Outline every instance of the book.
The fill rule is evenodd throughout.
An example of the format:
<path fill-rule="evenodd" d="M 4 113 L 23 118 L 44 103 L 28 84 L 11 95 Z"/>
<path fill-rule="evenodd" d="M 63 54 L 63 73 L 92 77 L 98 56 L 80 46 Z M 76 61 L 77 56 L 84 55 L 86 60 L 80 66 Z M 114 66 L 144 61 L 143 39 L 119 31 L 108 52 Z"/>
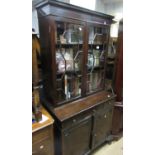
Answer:
<path fill-rule="evenodd" d="M 62 52 L 60 52 L 59 48 L 56 52 L 56 57 L 57 71 L 60 72 L 64 72 L 65 70 L 65 60 L 64 60 Z"/>
<path fill-rule="evenodd" d="M 64 87 L 66 98 L 67 100 L 68 98 L 68 92 L 67 83 L 68 85 L 67 80 L 67 75 L 65 73 L 64 80 Z"/>
<path fill-rule="evenodd" d="M 100 55 L 100 51 L 98 50 L 93 50 L 94 58 L 94 64 L 95 68 L 97 66 L 99 66 L 99 61 L 100 57 L 99 59 Z"/>
<path fill-rule="evenodd" d="M 69 49 L 65 49 L 66 51 L 64 55 L 64 56 L 66 63 L 66 69 L 67 71 L 72 70 L 73 70 L 73 49 L 71 48 Z"/>
<path fill-rule="evenodd" d="M 77 51 L 77 52 L 74 58 L 74 66 L 76 71 L 77 71 L 81 70 L 82 66 L 82 63 L 83 51 L 79 51 L 81 50 Z"/>

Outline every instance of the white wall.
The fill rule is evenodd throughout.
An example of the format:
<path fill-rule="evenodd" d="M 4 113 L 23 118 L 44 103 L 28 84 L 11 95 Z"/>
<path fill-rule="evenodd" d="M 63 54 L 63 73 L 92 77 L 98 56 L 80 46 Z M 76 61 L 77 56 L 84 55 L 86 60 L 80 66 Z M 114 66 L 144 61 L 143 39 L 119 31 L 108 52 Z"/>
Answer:
<path fill-rule="evenodd" d="M 123 0 L 57 0 L 59 1 L 67 3 L 71 3 L 71 4 L 83 7 L 89 9 L 94 10 L 98 12 L 102 12 L 103 13 L 112 15 L 116 17 L 116 21 L 119 21 L 123 16 Z M 37 14 L 36 10 L 33 7 L 32 12 L 32 28 L 35 28 L 36 32 L 39 33 L 38 21 Z M 118 23 L 114 24 L 116 25 L 112 25 L 111 33 L 115 36 L 118 36 L 116 35 L 117 33 Z M 34 4 L 35 3 L 43 0 L 32 0 Z"/>
<path fill-rule="evenodd" d="M 92 10 L 95 10 L 95 6 L 96 0 L 70 0 L 70 4 L 76 5 L 82 7 Z"/>
<path fill-rule="evenodd" d="M 32 12 L 32 28 L 34 28 L 36 33 L 39 34 L 39 29 L 38 22 L 38 18 L 36 9 L 33 9 Z"/>

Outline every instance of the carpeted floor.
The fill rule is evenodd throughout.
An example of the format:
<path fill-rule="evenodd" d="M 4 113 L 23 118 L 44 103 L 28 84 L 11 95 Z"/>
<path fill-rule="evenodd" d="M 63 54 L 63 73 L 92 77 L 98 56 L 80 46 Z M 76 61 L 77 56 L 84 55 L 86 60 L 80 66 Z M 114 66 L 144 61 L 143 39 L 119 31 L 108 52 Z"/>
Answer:
<path fill-rule="evenodd" d="M 123 138 L 119 139 L 118 141 L 114 141 L 110 144 L 106 144 L 102 147 L 95 151 L 97 152 L 93 153 L 93 155 L 123 155 Z"/>

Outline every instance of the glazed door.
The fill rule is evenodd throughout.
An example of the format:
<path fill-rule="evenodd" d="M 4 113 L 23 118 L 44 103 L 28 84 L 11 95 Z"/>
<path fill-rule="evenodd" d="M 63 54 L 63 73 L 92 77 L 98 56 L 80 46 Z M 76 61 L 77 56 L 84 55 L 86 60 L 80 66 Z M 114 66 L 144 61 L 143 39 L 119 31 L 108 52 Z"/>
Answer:
<path fill-rule="evenodd" d="M 74 99 L 76 99 L 82 96 L 82 88 L 83 68 L 83 62 L 84 52 L 83 48 L 84 38 L 84 27 L 83 23 L 77 23 L 77 21 L 67 19 L 63 18 L 60 19 L 56 18 L 55 21 L 55 47 L 56 77 L 56 103 L 60 103 L 59 104 L 70 101 Z"/>
<path fill-rule="evenodd" d="M 101 25 L 91 25 L 89 26 L 88 27 L 88 45 L 87 64 L 87 94 L 93 93 L 104 89 L 104 83 L 105 77 L 104 79 L 105 73 L 105 63 L 107 50 L 108 46 L 109 32 L 109 28 Z"/>
<path fill-rule="evenodd" d="M 113 107 L 111 105 L 111 107 L 107 109 L 103 109 L 99 111 L 96 112 L 95 120 L 94 124 L 95 122 L 95 127 L 93 137 L 93 147 L 95 147 L 99 145 L 105 141 L 107 137 L 110 133 L 111 132 L 112 118 Z"/>
<path fill-rule="evenodd" d="M 89 118 L 83 122 L 77 125 L 72 128 L 71 128 L 64 132 L 63 136 L 62 137 L 63 151 L 63 155 L 83 155 L 90 151 L 91 135 L 92 119 L 91 115 L 90 118 Z"/>

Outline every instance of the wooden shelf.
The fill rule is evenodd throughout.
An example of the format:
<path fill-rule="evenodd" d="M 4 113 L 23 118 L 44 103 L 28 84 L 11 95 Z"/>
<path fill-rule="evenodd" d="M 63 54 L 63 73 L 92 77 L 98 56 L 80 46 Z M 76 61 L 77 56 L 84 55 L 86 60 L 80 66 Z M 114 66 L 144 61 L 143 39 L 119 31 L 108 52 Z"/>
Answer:
<path fill-rule="evenodd" d="M 81 44 L 75 43 L 77 44 L 66 44 L 68 43 L 64 44 L 58 44 L 57 42 L 56 47 L 56 48 L 60 48 L 58 47 L 65 48 L 71 48 L 75 46 L 80 46 L 78 47 L 82 48 L 83 44 L 79 43 Z M 96 46 L 100 46 L 98 47 L 100 48 L 95 50 L 99 50 L 103 49 L 103 44 L 88 44 L 90 49 L 92 45 L 93 48 L 96 48 Z"/>
<path fill-rule="evenodd" d="M 57 74 L 57 75 L 66 74 L 76 74 L 80 75 L 81 73 L 81 71 L 79 70 L 65 70 L 67 71 L 63 72 L 58 71 Z"/>
<path fill-rule="evenodd" d="M 61 44 L 57 43 L 56 46 L 56 48 L 60 48 L 58 47 L 65 48 L 71 48 L 75 46 L 80 46 L 80 48 L 84 45 L 80 43 L 79 44 L 77 43 L 73 44 L 65 43 L 67 44 L 63 44 L 59 43 Z"/>
<path fill-rule="evenodd" d="M 115 61 L 107 61 L 107 64 L 115 64 Z"/>
<path fill-rule="evenodd" d="M 104 70 L 104 67 L 99 66 L 96 66 L 92 69 L 97 71 L 98 70 Z M 91 71 L 92 67 L 90 67 L 89 66 L 88 71 Z"/>
<path fill-rule="evenodd" d="M 42 107 L 42 115 L 47 117 L 47 120 L 46 120 L 42 122 L 43 121 L 33 123 L 32 126 L 32 133 L 41 129 L 54 123 L 54 121 L 50 114 L 45 110 L 46 109 Z"/>

